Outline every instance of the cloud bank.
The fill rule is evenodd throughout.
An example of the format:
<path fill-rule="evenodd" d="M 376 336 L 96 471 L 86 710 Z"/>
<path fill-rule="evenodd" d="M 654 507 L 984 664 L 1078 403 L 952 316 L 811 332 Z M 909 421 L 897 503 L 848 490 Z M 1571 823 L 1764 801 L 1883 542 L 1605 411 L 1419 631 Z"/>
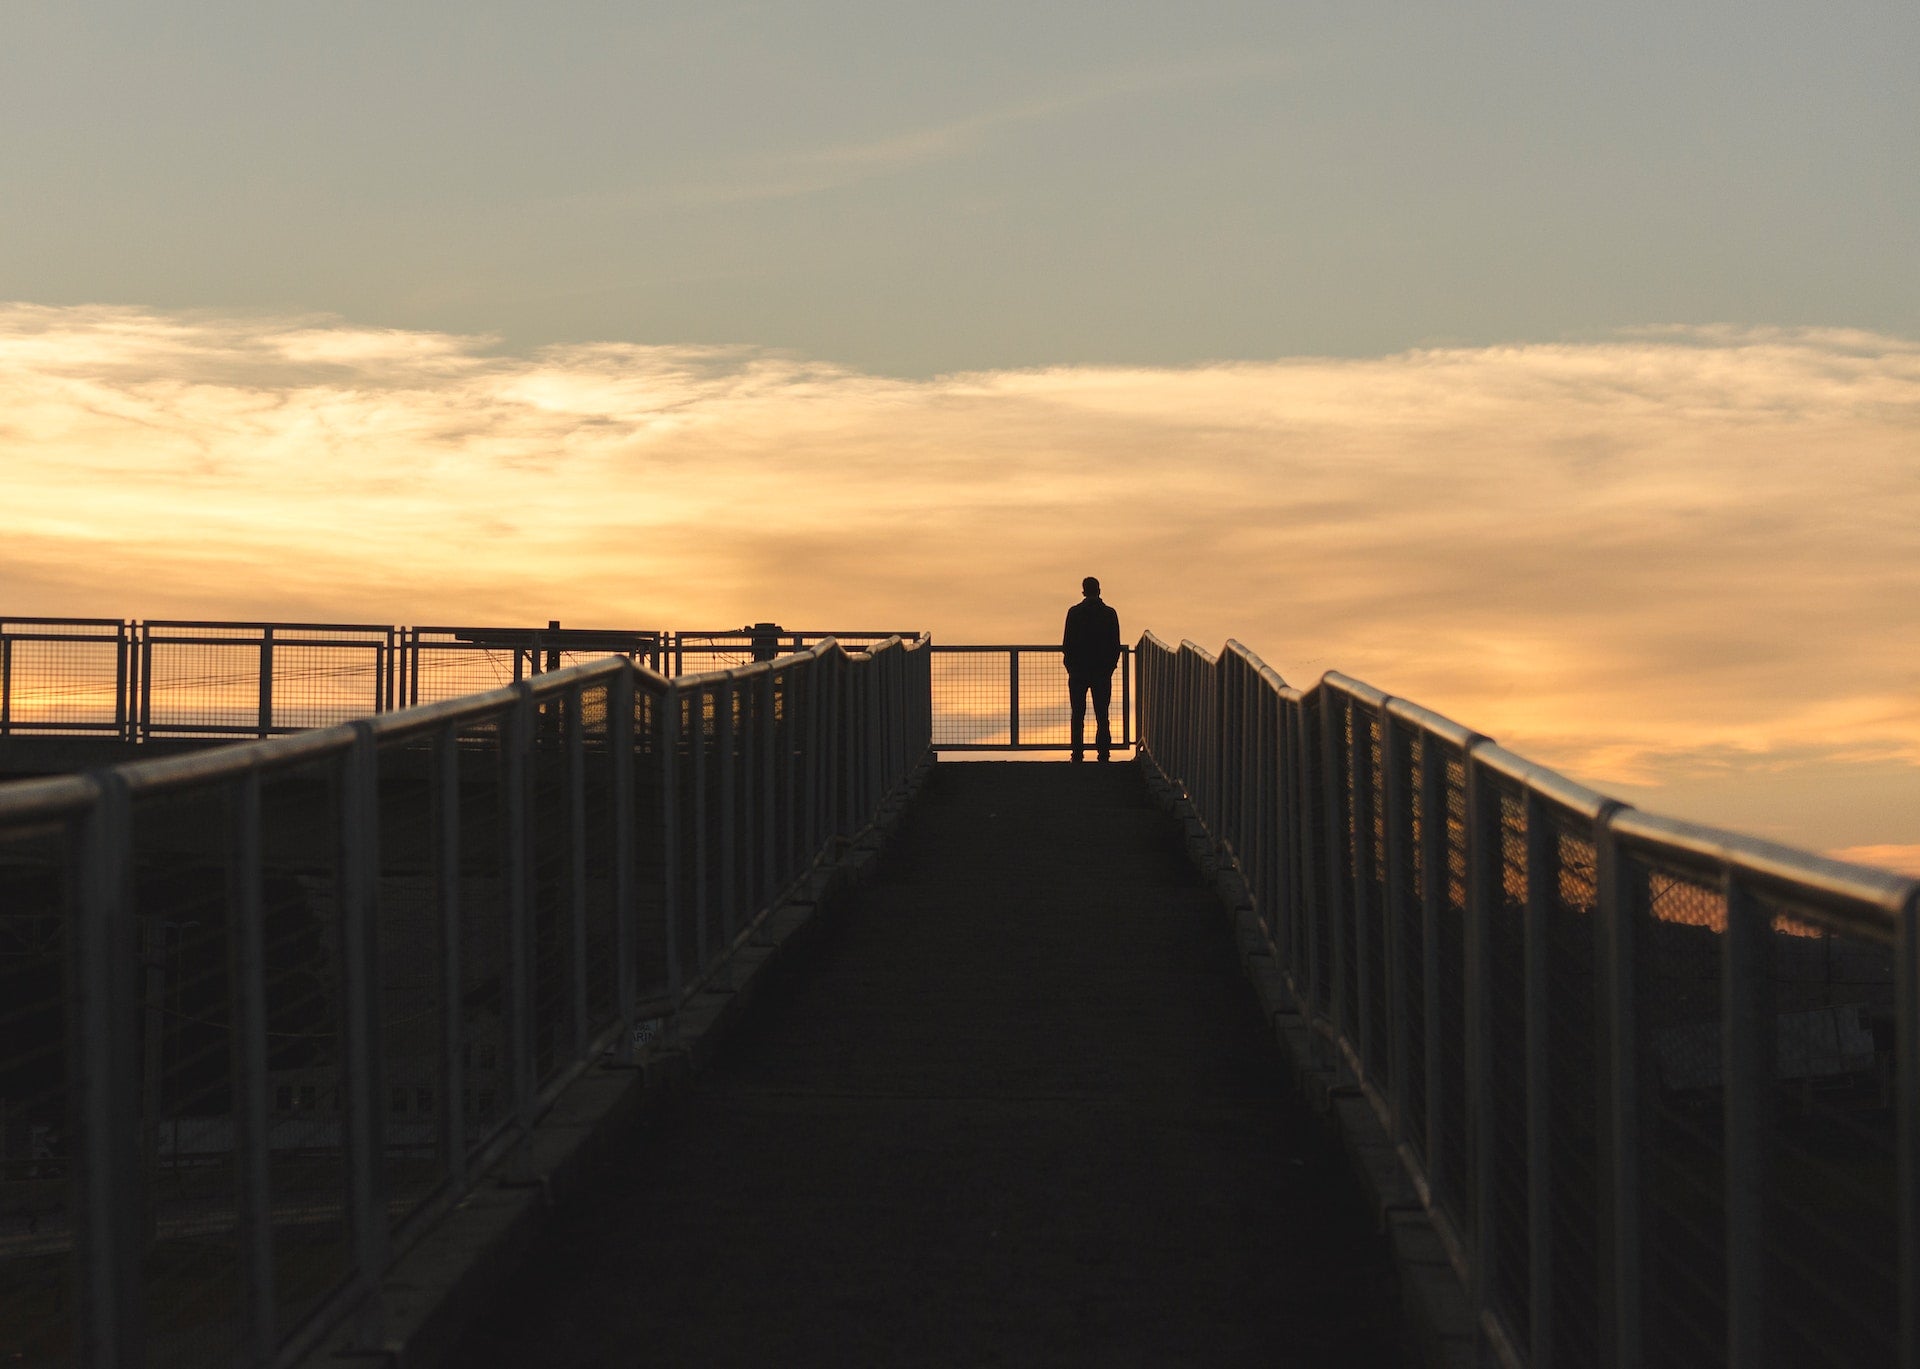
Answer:
<path fill-rule="evenodd" d="M 1442 710 L 1593 783 L 1740 825 L 1811 844 L 1894 850 L 1920 840 L 1920 343 L 1842 330 L 1656 329 L 1585 344 L 1429 349 L 1369 360 L 1299 358 L 1170 369 L 1066 368 L 897 380 L 752 349 L 604 344 L 498 356 L 485 338 L 358 328 L 336 321 L 17 305 L 0 307 L 0 467 L 6 483 L 0 610 L 9 613 L 725 626 L 766 617 L 806 627 L 929 627 L 946 640 L 1050 640 L 1082 574 L 1100 575 L 1129 632 L 1244 641 L 1297 683 L 1335 667 Z"/>

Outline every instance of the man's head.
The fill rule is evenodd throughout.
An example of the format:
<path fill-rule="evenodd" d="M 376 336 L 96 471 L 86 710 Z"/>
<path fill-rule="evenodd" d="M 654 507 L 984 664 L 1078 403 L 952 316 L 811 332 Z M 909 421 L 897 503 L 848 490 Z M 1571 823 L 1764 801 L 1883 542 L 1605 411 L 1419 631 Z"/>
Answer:
<path fill-rule="evenodd" d="M 1083 595 L 1090 597 L 1098 597 L 1100 593 L 1100 583 L 1096 577 L 1089 576 L 1083 579 L 1082 585 Z"/>

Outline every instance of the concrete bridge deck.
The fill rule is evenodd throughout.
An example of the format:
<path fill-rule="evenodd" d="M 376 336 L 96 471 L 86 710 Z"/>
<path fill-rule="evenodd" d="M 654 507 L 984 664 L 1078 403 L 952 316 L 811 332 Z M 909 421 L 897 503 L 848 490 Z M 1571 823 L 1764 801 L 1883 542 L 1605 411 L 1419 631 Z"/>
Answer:
<path fill-rule="evenodd" d="M 446 1362 L 463 1365 L 1248 1364 L 1369 1366 L 1403 1362 L 1401 1319 L 1388 1257 L 1337 1147 L 1296 1094 L 1235 957 L 1226 920 L 1133 765 L 937 765 L 879 872 L 765 992 L 716 1061 L 653 1129 L 557 1212 L 516 1276 Z"/>

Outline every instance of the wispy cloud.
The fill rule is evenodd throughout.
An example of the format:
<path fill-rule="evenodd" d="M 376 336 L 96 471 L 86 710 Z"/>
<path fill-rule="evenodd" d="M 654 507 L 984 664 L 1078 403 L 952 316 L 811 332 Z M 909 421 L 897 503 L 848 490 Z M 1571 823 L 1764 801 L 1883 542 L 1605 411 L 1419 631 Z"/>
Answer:
<path fill-rule="evenodd" d="M 489 339 L 354 328 L 337 322 L 15 306 L 0 309 L 0 455 L 5 477 L 0 606 L 5 612 L 427 621 L 486 618 L 649 624 L 724 623 L 771 617 L 812 626 L 928 625 L 949 640 L 1047 640 L 1082 574 L 1100 574 L 1128 629 L 1246 642 L 1303 683 L 1337 667 L 1445 711 L 1583 779 L 1701 797 L 1693 811 L 1829 848 L 1920 842 L 1920 346 L 1906 339 L 1792 330 L 1662 330 L 1587 344 L 1434 349 L 1363 360 L 1300 358 L 1176 369 L 1060 368 L 903 381 L 745 348 L 597 345 L 500 356 Z M 1778 790 L 1765 813 L 1738 805 Z"/>
<path fill-rule="evenodd" d="M 1196 87 L 1219 86 L 1276 75 L 1286 69 L 1279 57 L 1240 53 L 1148 69 L 1099 73 L 1048 94 L 1008 103 L 938 123 L 800 151 L 781 157 L 740 164 L 718 178 L 672 186 L 663 193 L 668 202 L 685 207 L 716 206 L 802 197 L 978 152 L 1009 131 L 1107 105 Z"/>

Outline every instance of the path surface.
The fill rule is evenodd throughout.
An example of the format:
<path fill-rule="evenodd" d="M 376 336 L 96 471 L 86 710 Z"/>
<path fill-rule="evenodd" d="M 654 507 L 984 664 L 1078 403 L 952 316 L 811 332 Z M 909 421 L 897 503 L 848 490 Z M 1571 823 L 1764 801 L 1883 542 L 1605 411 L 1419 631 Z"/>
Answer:
<path fill-rule="evenodd" d="M 1387 1262 L 1339 1157 L 1295 1095 L 1234 959 L 1225 920 L 1132 765 L 939 764 L 880 874 L 767 994 L 712 1068 L 629 1159 L 596 1175 L 588 1200 L 560 1211 L 518 1280 L 449 1361 L 459 1365 L 1398 1365 L 1398 1319 Z"/>

